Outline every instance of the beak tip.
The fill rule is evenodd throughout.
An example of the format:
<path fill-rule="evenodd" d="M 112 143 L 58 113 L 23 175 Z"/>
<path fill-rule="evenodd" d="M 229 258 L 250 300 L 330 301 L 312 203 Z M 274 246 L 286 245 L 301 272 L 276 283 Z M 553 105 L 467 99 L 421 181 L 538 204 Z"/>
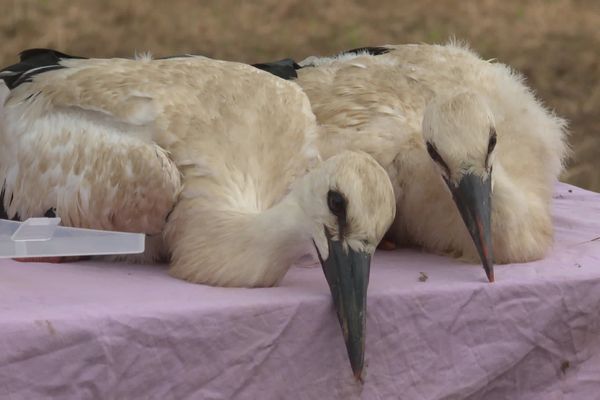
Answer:
<path fill-rule="evenodd" d="M 495 281 L 495 277 L 493 267 L 489 267 L 491 268 L 486 268 L 486 273 L 489 283 L 494 283 Z"/>
<path fill-rule="evenodd" d="M 355 380 L 361 384 L 364 384 L 364 381 L 362 375 L 362 368 L 357 371 L 354 371 L 354 376 Z"/>
<path fill-rule="evenodd" d="M 362 377 L 364 369 L 364 335 L 361 341 L 363 344 L 360 350 L 356 349 L 357 348 L 352 349 L 348 347 L 348 341 L 347 346 L 348 353 L 350 360 L 351 367 L 354 377 L 358 382 L 363 383 L 363 377 Z"/>

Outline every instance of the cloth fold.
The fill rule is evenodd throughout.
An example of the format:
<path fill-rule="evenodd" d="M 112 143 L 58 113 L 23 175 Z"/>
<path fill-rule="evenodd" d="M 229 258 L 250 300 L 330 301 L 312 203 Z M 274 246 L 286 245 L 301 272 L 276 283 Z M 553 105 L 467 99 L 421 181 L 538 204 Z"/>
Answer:
<path fill-rule="evenodd" d="M 168 277 L 165 267 L 91 261 L 61 264 L 28 263 L 0 260 L 0 398 L 7 399 L 356 399 L 596 399 L 600 390 L 600 195 L 564 184 L 557 184 L 554 198 L 555 244 L 546 259 L 524 264 L 496 265 L 496 284 L 487 283 L 481 267 L 415 250 L 378 251 L 374 258 L 369 285 L 365 382 L 362 386 L 354 381 L 325 279 L 320 268 L 292 268 L 279 287 L 260 289 L 217 288 L 191 284 Z"/>

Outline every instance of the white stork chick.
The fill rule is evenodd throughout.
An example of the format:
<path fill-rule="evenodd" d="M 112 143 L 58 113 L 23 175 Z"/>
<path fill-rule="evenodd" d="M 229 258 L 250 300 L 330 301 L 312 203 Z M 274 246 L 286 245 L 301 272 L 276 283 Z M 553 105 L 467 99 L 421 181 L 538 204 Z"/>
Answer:
<path fill-rule="evenodd" d="M 296 65 L 297 81 L 308 96 L 320 126 L 319 148 L 325 158 L 343 149 L 363 150 L 375 157 L 389 174 L 396 193 L 398 212 L 390 234 L 398 243 L 413 242 L 438 253 L 447 253 L 469 260 L 475 260 L 478 252 L 490 281 L 494 280 L 492 263 L 524 262 L 541 258 L 552 243 L 553 230 L 550 213 L 550 203 L 554 183 L 561 172 L 568 149 L 565 140 L 565 122 L 546 110 L 523 83 L 523 79 L 504 64 L 483 60 L 467 48 L 451 45 L 404 45 L 357 49 L 329 58 L 311 57 Z"/>
<path fill-rule="evenodd" d="M 202 57 L 179 57 L 167 59 L 80 59 L 46 49 L 23 52 L 21 62 L 0 72 L 11 91 L 4 108 L 0 145 L 6 151 L 0 162 L 0 178 L 4 183 L 4 205 L 10 217 L 36 217 L 52 207 L 67 225 L 164 234 L 172 275 L 193 282 L 224 286 L 275 286 L 291 265 L 314 245 L 318 251 L 344 334 L 353 370 L 359 377 L 363 366 L 366 295 L 371 255 L 395 217 L 395 201 L 390 180 L 381 166 L 364 152 L 344 152 L 320 163 L 314 145 L 316 122 L 306 96 L 298 86 L 247 65 L 213 60 Z"/>

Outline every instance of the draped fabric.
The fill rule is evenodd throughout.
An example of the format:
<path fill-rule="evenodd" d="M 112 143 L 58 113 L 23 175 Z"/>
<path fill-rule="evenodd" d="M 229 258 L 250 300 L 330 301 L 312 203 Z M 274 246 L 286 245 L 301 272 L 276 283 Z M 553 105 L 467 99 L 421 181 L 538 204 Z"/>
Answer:
<path fill-rule="evenodd" d="M 354 381 L 326 282 L 320 268 L 293 267 L 278 287 L 259 289 L 217 288 L 191 284 L 168 277 L 165 266 L 132 265 L 94 261 L 60 264 L 24 263 L 0 259 L 0 399 L 488 399 L 591 399 L 600 397 L 600 194 L 558 183 L 554 197 L 555 245 L 546 258 L 532 263 L 496 266 L 496 284 L 487 284 L 482 267 L 412 249 L 375 253 L 369 286 L 365 376 L 363 386 Z"/>

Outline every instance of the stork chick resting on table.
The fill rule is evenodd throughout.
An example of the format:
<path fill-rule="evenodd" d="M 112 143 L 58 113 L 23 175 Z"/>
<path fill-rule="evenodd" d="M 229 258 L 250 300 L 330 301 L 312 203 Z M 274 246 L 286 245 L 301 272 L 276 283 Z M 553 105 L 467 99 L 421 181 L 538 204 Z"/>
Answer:
<path fill-rule="evenodd" d="M 362 152 L 343 152 L 320 163 L 314 144 L 317 126 L 307 98 L 298 86 L 247 65 L 213 60 L 202 57 L 178 57 L 167 59 L 80 59 L 50 50 L 30 50 L 22 53 L 21 62 L 3 70 L 0 75 L 10 90 L 0 118 L 0 180 L 3 184 L 3 206 L 9 218 L 42 216 L 52 208 L 67 226 L 140 232 L 151 236 L 144 262 L 169 257 L 171 275 L 193 282 L 222 286 L 272 286 L 281 280 L 289 266 L 315 245 L 332 294 L 355 375 L 359 378 L 363 367 L 366 294 L 371 254 L 394 219 L 395 201 L 389 177 L 373 158 Z"/>
<path fill-rule="evenodd" d="M 319 149 L 325 158 L 343 150 L 362 150 L 372 155 L 386 169 L 396 192 L 398 213 L 388 236 L 399 243 L 414 243 L 433 251 L 471 260 L 481 259 L 489 280 L 494 281 L 493 263 L 525 262 L 541 258 L 552 244 L 553 231 L 550 209 L 553 186 L 561 171 L 568 150 L 564 121 L 545 109 L 524 84 L 521 77 L 503 64 L 483 60 L 465 47 L 450 45 L 402 45 L 355 49 L 332 57 L 310 57 L 297 64 L 290 60 L 259 65 L 275 74 L 282 70 L 305 90 L 319 124 Z"/>

